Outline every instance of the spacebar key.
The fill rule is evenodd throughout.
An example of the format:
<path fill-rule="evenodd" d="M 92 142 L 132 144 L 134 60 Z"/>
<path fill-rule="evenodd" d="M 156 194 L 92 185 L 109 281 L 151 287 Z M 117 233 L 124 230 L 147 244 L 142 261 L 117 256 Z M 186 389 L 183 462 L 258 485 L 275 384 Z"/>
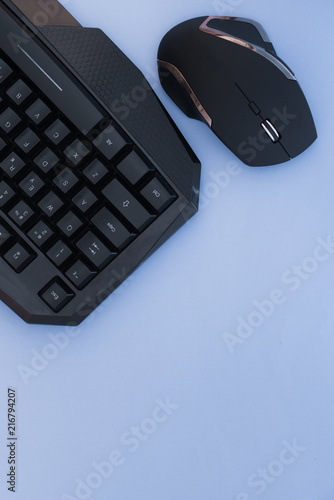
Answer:
<path fill-rule="evenodd" d="M 118 180 L 114 179 L 102 192 L 107 199 L 139 232 L 146 227 L 154 218 L 131 194 Z"/>

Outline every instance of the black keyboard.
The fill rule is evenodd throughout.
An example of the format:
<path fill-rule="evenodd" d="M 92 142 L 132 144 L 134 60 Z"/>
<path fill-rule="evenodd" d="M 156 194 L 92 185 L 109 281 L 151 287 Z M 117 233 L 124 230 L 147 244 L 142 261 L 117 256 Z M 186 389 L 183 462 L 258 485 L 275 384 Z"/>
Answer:
<path fill-rule="evenodd" d="M 1 2 L 0 28 L 8 33 L 19 32 L 24 22 L 25 38 L 2 43 L 0 51 L 0 298 L 27 322 L 35 323 L 77 325 L 84 319 L 152 252 L 195 213 L 197 208 L 200 165 L 145 81 L 146 102 L 137 102 L 136 108 L 128 109 L 129 116 L 115 114 L 115 104 L 132 84 L 138 82 L 143 89 L 143 77 L 137 69 L 101 31 L 74 26 L 44 26 L 36 30 L 11 2 Z M 100 63 L 87 54 L 85 47 L 92 39 L 97 48 L 106 57 Z M 119 71 L 113 72 L 116 56 Z M 105 64 L 110 79 L 106 81 Z"/>

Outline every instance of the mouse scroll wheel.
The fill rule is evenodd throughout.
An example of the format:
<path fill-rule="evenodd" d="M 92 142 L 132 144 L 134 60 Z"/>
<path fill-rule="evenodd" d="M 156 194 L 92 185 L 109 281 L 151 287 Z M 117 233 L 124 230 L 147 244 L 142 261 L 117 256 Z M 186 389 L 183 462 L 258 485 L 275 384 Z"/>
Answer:
<path fill-rule="evenodd" d="M 279 133 L 269 119 L 262 122 L 261 127 L 262 125 L 262 127 L 270 138 L 273 143 L 277 143 L 280 139 L 281 137 Z"/>

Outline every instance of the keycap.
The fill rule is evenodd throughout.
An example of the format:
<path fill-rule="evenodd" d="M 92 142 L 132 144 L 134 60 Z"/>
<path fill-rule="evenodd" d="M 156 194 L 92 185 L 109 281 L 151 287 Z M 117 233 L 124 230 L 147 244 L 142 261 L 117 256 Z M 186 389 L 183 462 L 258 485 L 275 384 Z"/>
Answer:
<path fill-rule="evenodd" d="M 53 167 L 59 163 L 59 159 L 57 155 L 52 151 L 48 148 L 46 148 L 43 152 L 36 157 L 34 161 L 37 166 L 45 173 L 48 173 Z"/>
<path fill-rule="evenodd" d="M 97 274 L 95 271 L 91 271 L 82 261 L 78 260 L 66 273 L 67 278 L 80 290 L 84 288 Z"/>
<path fill-rule="evenodd" d="M 85 187 L 73 198 L 73 202 L 82 213 L 86 213 L 98 200 L 96 196 L 86 187 Z"/>
<path fill-rule="evenodd" d="M 33 210 L 23 201 L 22 200 L 11 210 L 10 210 L 8 214 L 11 219 L 20 227 L 28 221 L 34 214 Z"/>
<path fill-rule="evenodd" d="M 39 247 L 43 246 L 53 235 L 54 234 L 53 232 L 47 224 L 42 221 L 39 221 L 28 233 L 28 237 Z"/>
<path fill-rule="evenodd" d="M 114 179 L 102 192 L 109 201 L 132 225 L 139 231 L 149 224 L 154 218 L 130 193 L 117 179 Z"/>
<path fill-rule="evenodd" d="M 108 170 L 100 161 L 96 159 L 87 167 L 82 171 L 85 176 L 91 183 L 95 185 L 96 184 L 101 180 L 108 174 Z"/>
<path fill-rule="evenodd" d="M 0 84 L 7 78 L 12 74 L 12 70 L 1 58 L 0 60 Z"/>
<path fill-rule="evenodd" d="M 72 251 L 70 249 L 63 241 L 59 240 L 58 242 L 54 244 L 52 248 L 47 252 L 47 255 L 57 267 L 59 267 L 72 255 Z"/>
<path fill-rule="evenodd" d="M 30 172 L 30 174 L 25 177 L 20 183 L 19 185 L 26 195 L 31 198 L 35 195 L 43 188 L 45 184 L 44 183 L 38 175 L 34 172 Z"/>
<path fill-rule="evenodd" d="M 20 149 L 26 153 L 29 153 L 40 141 L 39 137 L 30 129 L 28 127 L 25 131 L 16 138 L 15 142 L 20 148 Z"/>
<path fill-rule="evenodd" d="M 62 207 L 64 205 L 62 201 L 55 193 L 51 191 L 38 203 L 39 208 L 49 217 L 51 217 L 55 215 Z"/>
<path fill-rule="evenodd" d="M 69 147 L 65 149 L 64 153 L 69 160 L 75 165 L 78 165 L 90 152 L 90 150 L 79 140 L 75 140 Z"/>
<path fill-rule="evenodd" d="M 26 111 L 27 116 L 36 124 L 38 124 L 42 122 L 51 112 L 49 108 L 41 99 L 37 99 Z"/>
<path fill-rule="evenodd" d="M 7 145 L 7 144 L 1 137 L 0 140 L 0 153 Z"/>
<path fill-rule="evenodd" d="M 135 236 L 130 233 L 119 221 L 110 211 L 105 208 L 103 208 L 97 215 L 92 218 L 92 223 L 116 248 L 120 249 L 127 245 Z"/>
<path fill-rule="evenodd" d="M 11 237 L 11 235 L 5 227 L 0 223 L 0 249 Z"/>
<path fill-rule="evenodd" d="M 52 310 L 56 313 L 60 312 L 74 297 L 75 295 L 67 286 L 62 280 L 58 279 L 57 281 L 54 281 L 49 284 L 44 291 L 40 292 L 41 293 L 41 297 Z"/>
<path fill-rule="evenodd" d="M 98 268 L 102 269 L 116 257 L 116 253 L 112 252 L 96 237 L 94 233 L 89 232 L 82 238 L 81 238 L 77 244 L 77 246 L 81 251 L 90 261 L 94 265 Z"/>
<path fill-rule="evenodd" d="M 155 178 L 146 185 L 141 191 L 142 196 L 159 212 L 160 212 L 168 206 L 175 200 L 175 196 L 171 195 L 160 182 L 157 178 Z"/>
<path fill-rule="evenodd" d="M 112 125 L 110 125 L 92 142 L 102 154 L 109 160 L 115 157 L 129 142 L 121 135 L 120 135 Z"/>
<path fill-rule="evenodd" d="M 17 104 L 20 104 L 26 100 L 32 92 L 30 88 L 21 80 L 19 80 L 13 84 L 6 92 L 9 97 Z"/>
<path fill-rule="evenodd" d="M 16 243 L 4 256 L 5 261 L 18 273 L 22 272 L 32 261 L 34 259 L 34 255 L 32 251 L 28 251 L 22 244 Z"/>
<path fill-rule="evenodd" d="M 0 168 L 11 178 L 18 174 L 25 166 L 25 162 L 15 153 L 11 153 L 5 160 L 0 163 Z"/>
<path fill-rule="evenodd" d="M 61 230 L 67 237 L 71 236 L 79 230 L 83 224 L 81 220 L 72 212 L 69 212 L 59 221 L 57 225 Z"/>
<path fill-rule="evenodd" d="M 12 131 L 21 121 L 20 117 L 10 108 L 7 108 L 0 116 L 0 127 L 7 133 Z"/>
<path fill-rule="evenodd" d="M 56 145 L 57 145 L 62 141 L 70 134 L 70 130 L 67 127 L 61 120 L 57 119 L 45 132 L 46 136 Z"/>
<path fill-rule="evenodd" d="M 55 185 L 64 193 L 66 193 L 72 189 L 79 181 L 77 177 L 70 169 L 66 167 L 54 180 Z"/>
<path fill-rule="evenodd" d="M 1 181 L 0 184 L 0 208 L 4 207 L 6 203 L 10 201 L 15 195 L 15 193 L 11 187 L 4 181 Z"/>
<path fill-rule="evenodd" d="M 141 180 L 146 174 L 152 170 L 139 156 L 136 152 L 132 151 L 117 167 L 117 168 L 131 184 L 135 184 Z"/>

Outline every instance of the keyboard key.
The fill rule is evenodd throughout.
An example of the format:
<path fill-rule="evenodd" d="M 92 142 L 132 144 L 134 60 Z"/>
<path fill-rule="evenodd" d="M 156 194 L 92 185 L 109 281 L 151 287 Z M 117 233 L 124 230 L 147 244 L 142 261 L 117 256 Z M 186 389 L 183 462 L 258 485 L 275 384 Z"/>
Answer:
<path fill-rule="evenodd" d="M 114 179 L 102 192 L 109 201 L 132 225 L 139 231 L 149 224 L 154 218 L 129 192 L 118 180 Z"/>
<path fill-rule="evenodd" d="M 51 282 L 46 288 L 45 291 L 39 292 L 41 293 L 41 297 L 52 310 L 56 313 L 60 312 L 73 298 L 75 295 L 63 281 L 59 279 L 59 280 Z"/>
<path fill-rule="evenodd" d="M 41 99 L 37 99 L 26 111 L 27 116 L 37 125 L 41 123 L 51 112 L 49 108 Z"/>
<path fill-rule="evenodd" d="M 50 140 L 56 145 L 57 145 L 62 141 L 70 134 L 70 130 L 67 128 L 65 124 L 58 119 L 45 131 L 45 133 Z"/>
<path fill-rule="evenodd" d="M 32 261 L 35 258 L 33 253 L 29 248 L 29 251 L 19 243 L 16 243 L 4 256 L 5 261 L 18 273 L 22 272 Z"/>
<path fill-rule="evenodd" d="M 8 242 L 11 237 L 11 235 L 7 230 L 1 223 L 0 225 L 0 248 L 7 242 Z"/>
<path fill-rule="evenodd" d="M 70 249 L 65 243 L 60 240 L 47 252 L 47 255 L 53 262 L 57 267 L 59 267 L 72 255 L 72 251 Z"/>
<path fill-rule="evenodd" d="M 88 232 L 77 244 L 77 246 L 82 252 L 97 268 L 102 269 L 112 260 L 116 257 L 116 253 L 111 252 L 92 232 Z"/>
<path fill-rule="evenodd" d="M 138 155 L 137 153 L 133 151 L 116 167 L 125 177 L 130 183 L 134 185 L 142 179 L 146 174 L 152 170 Z"/>
<path fill-rule="evenodd" d="M 69 237 L 73 235 L 75 233 L 81 228 L 83 224 L 81 220 L 72 212 L 70 212 L 64 216 L 58 223 L 57 225 L 66 236 Z"/>
<path fill-rule="evenodd" d="M 20 148 L 20 149 L 26 153 L 29 153 L 40 141 L 39 137 L 30 129 L 28 127 L 23 133 L 19 135 L 15 141 L 15 142 Z"/>
<path fill-rule="evenodd" d="M 75 140 L 69 147 L 65 149 L 64 153 L 69 160 L 75 165 L 78 165 L 90 152 L 90 151 L 81 141 L 77 140 Z"/>
<path fill-rule="evenodd" d="M 91 271 L 82 261 L 78 260 L 66 273 L 67 278 L 80 290 L 84 288 L 97 274 L 95 271 Z"/>
<path fill-rule="evenodd" d="M 34 161 L 37 166 L 45 173 L 48 173 L 54 166 L 58 164 L 60 160 L 59 159 L 55 153 L 48 148 L 46 148 Z"/>
<path fill-rule="evenodd" d="M 49 217 L 51 217 L 57 213 L 63 206 L 64 204 L 62 201 L 55 193 L 51 191 L 42 199 L 38 205 L 41 210 Z"/>
<path fill-rule="evenodd" d="M 22 190 L 24 191 L 27 196 L 31 198 L 32 197 L 36 194 L 44 187 L 44 183 L 40 178 L 38 175 L 33 172 L 32 172 L 22 180 L 19 185 Z"/>
<path fill-rule="evenodd" d="M 10 210 L 8 214 L 11 219 L 20 227 L 28 221 L 34 214 L 33 210 L 23 201 L 21 201 L 11 210 Z"/>
<path fill-rule="evenodd" d="M 86 187 L 85 187 L 73 198 L 73 202 L 82 213 L 86 213 L 98 200 L 96 196 Z"/>
<path fill-rule="evenodd" d="M 50 229 L 48 225 L 41 221 L 35 225 L 33 229 L 28 232 L 28 237 L 39 247 L 43 246 L 43 244 L 47 242 L 53 235 L 54 234 L 52 230 Z"/>
<path fill-rule="evenodd" d="M 19 80 L 16 82 L 8 89 L 7 94 L 16 104 L 21 104 L 32 93 L 31 89 L 21 80 Z"/>
<path fill-rule="evenodd" d="M 0 61 L 0 84 L 12 74 L 12 70 L 1 58 Z"/>
<path fill-rule="evenodd" d="M 21 171 L 25 165 L 24 161 L 15 153 L 11 153 L 2 163 L 1 161 L 0 167 L 8 176 L 12 178 L 13 177 Z"/>
<path fill-rule="evenodd" d="M 116 130 L 112 125 L 111 125 L 102 132 L 93 142 L 93 143 L 102 154 L 109 160 L 115 157 L 128 143 Z"/>
<path fill-rule="evenodd" d="M 54 180 L 55 185 L 64 193 L 66 193 L 72 189 L 79 181 L 77 177 L 69 168 L 65 168 Z"/>
<path fill-rule="evenodd" d="M 15 192 L 12 189 L 5 181 L 1 181 L 0 184 L 0 208 L 1 208 L 15 196 Z"/>
<path fill-rule="evenodd" d="M 21 121 L 20 117 L 10 108 L 7 108 L 0 116 L 0 127 L 7 133 L 13 130 Z"/>
<path fill-rule="evenodd" d="M 6 142 L 1 138 L 0 139 L 0 152 L 7 146 Z"/>
<path fill-rule="evenodd" d="M 175 196 L 171 195 L 159 181 L 158 179 L 154 178 L 141 192 L 142 196 L 159 212 L 160 212 L 168 206 L 175 200 Z"/>
<path fill-rule="evenodd" d="M 88 180 L 93 184 L 95 185 L 96 184 L 101 180 L 108 174 L 108 170 L 107 169 L 100 161 L 96 159 L 89 166 L 84 169 L 83 173 Z"/>
<path fill-rule="evenodd" d="M 97 229 L 117 248 L 120 249 L 128 244 L 135 236 L 130 233 L 118 220 L 110 211 L 105 208 L 103 208 L 97 215 L 92 218 L 92 222 Z"/>

